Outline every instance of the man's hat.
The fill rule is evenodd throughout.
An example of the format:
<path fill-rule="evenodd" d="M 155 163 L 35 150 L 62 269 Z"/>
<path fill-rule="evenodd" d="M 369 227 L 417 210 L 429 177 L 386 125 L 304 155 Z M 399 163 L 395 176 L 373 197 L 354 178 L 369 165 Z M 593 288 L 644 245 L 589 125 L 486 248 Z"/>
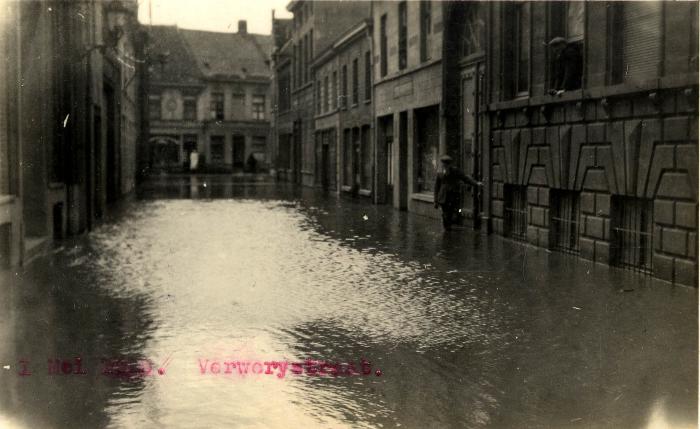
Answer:
<path fill-rule="evenodd" d="M 553 46 L 559 44 L 565 44 L 567 43 L 565 38 L 558 36 L 551 39 L 548 44 L 549 46 Z"/>
<path fill-rule="evenodd" d="M 440 157 L 440 161 L 443 163 L 450 163 L 454 160 L 448 155 L 444 155 Z"/>

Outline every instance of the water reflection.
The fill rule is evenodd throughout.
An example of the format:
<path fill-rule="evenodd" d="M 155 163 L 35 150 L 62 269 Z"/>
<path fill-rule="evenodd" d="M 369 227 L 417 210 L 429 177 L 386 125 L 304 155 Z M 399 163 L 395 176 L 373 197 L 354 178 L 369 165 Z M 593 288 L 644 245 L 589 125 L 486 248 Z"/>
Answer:
<path fill-rule="evenodd" d="M 51 356 L 121 357 L 152 360 L 157 366 L 169 361 L 165 374 L 125 379 L 95 376 L 57 378 L 39 374 L 24 378 L 3 372 L 1 414 L 32 427 L 410 427 L 643 427 L 654 423 L 691 424 L 696 420 L 697 376 L 697 290 L 680 288 L 567 256 L 470 233 L 443 234 L 436 221 L 290 186 L 276 186 L 263 180 L 244 184 L 213 177 L 183 178 L 157 179 L 140 189 L 140 200 L 129 203 L 118 218 L 89 235 L 66 243 L 19 278 L 6 278 L 2 306 L 9 316 L 0 329 L 4 362 L 27 356 L 40 362 Z M 364 357 L 383 372 L 380 377 L 248 376 L 202 372 L 201 361 L 301 361 L 308 359 L 357 362 Z"/>

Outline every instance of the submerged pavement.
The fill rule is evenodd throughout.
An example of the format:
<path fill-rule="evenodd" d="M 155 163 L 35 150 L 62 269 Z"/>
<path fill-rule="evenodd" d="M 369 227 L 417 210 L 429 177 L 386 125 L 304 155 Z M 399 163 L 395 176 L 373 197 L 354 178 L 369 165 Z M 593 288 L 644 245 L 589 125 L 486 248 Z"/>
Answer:
<path fill-rule="evenodd" d="M 35 428 L 109 427 L 120 428 L 298 427 L 367 428 L 616 428 L 697 427 L 697 289 L 678 287 L 644 276 L 466 230 L 443 233 L 439 221 L 310 190 L 245 178 L 236 182 L 220 177 L 154 179 L 92 234 L 67 240 L 22 272 L 3 273 L 1 293 L 0 362 L 0 427 Z"/>

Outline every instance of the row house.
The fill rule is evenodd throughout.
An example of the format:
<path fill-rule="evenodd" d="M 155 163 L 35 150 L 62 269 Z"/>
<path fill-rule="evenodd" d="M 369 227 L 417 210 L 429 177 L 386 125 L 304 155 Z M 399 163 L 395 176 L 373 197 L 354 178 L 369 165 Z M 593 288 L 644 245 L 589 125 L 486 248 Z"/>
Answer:
<path fill-rule="evenodd" d="M 150 51 L 148 105 L 149 123 L 149 169 L 174 172 L 188 171 L 196 166 L 190 164 L 190 153 L 197 152 L 197 171 L 212 172 L 231 172 L 245 170 L 253 158 L 257 169 L 263 170 L 269 167 L 269 150 L 271 105 L 270 56 L 272 37 L 248 33 L 246 21 L 239 21 L 237 33 L 221 33 L 182 29 L 172 26 L 153 26 L 149 28 Z"/>
<path fill-rule="evenodd" d="M 374 202 L 437 218 L 432 192 L 441 154 L 449 154 L 463 171 L 484 182 L 484 189 L 466 194 L 461 203 L 467 226 L 525 243 L 640 272 L 680 284 L 697 285 L 698 160 L 697 107 L 698 73 L 698 10 L 697 3 L 552 1 L 548 2 L 370 1 L 370 62 L 356 51 L 359 85 L 372 81 L 367 97 L 373 120 L 369 125 L 368 150 L 363 151 L 363 121 L 353 123 L 353 109 L 344 96 L 355 92 L 342 86 L 353 79 L 353 59 L 341 59 L 343 49 L 351 50 L 353 30 L 335 39 L 333 49 L 321 49 L 312 64 L 307 100 L 315 109 L 295 110 L 295 98 L 284 105 L 300 119 L 314 117 L 315 149 L 295 148 L 294 128 L 290 127 L 289 156 L 279 157 L 288 169 L 314 176 L 299 182 L 318 185 L 334 191 L 371 195 Z M 289 42 L 280 49 L 290 61 L 283 63 L 294 88 L 298 54 Z M 365 63 L 371 63 L 371 77 L 361 79 Z M 357 113 L 363 101 L 361 86 Z M 344 64 L 351 78 L 343 78 Z"/>
<path fill-rule="evenodd" d="M 371 20 L 362 20 L 317 57 L 311 66 L 314 72 L 316 93 L 315 98 L 315 169 L 316 184 L 324 189 L 372 198 L 374 185 L 374 161 L 372 95 Z"/>
<path fill-rule="evenodd" d="M 316 2 L 307 0 L 289 2 L 287 9 L 294 15 L 288 40 L 283 44 L 275 49 L 274 59 L 277 88 L 275 153 L 277 157 L 277 178 L 309 186 L 321 185 L 321 178 L 316 176 L 316 138 L 314 126 L 316 112 L 315 99 L 315 78 L 312 64 L 319 54 L 325 51 L 342 35 L 360 20 L 369 18 L 371 4 L 367 2 Z"/>
<path fill-rule="evenodd" d="M 139 174 L 137 159 L 144 143 L 141 137 L 145 124 L 143 111 L 144 57 L 144 36 L 136 18 L 137 6 L 136 0 L 67 2 L 38 0 L 2 2 L 0 12 L 0 51 L 6 59 L 0 67 L 0 266 L 5 267 L 25 264 L 48 247 L 53 239 L 90 230 L 103 218 L 110 203 L 133 190 Z"/>

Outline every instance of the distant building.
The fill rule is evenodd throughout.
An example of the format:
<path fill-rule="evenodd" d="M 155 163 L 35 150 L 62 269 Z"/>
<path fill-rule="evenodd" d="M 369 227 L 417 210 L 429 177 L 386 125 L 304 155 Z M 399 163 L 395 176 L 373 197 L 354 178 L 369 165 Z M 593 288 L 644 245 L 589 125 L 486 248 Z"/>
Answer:
<path fill-rule="evenodd" d="M 275 111 L 276 137 L 277 174 L 280 179 L 311 186 L 320 183 L 320 177 L 316 177 L 316 149 L 314 123 L 315 109 L 315 96 L 314 73 L 311 65 L 318 54 L 324 51 L 352 26 L 361 20 L 370 17 L 371 2 L 316 2 L 305 0 L 300 1 L 294 0 L 286 8 L 295 15 L 289 40 L 275 50 L 275 80 L 278 84 L 278 105 Z"/>
<path fill-rule="evenodd" d="M 324 189 L 372 197 L 374 186 L 374 162 L 372 94 L 371 23 L 368 19 L 363 19 L 336 40 L 312 62 L 312 68 L 315 79 L 315 169 L 316 185 Z"/>
<path fill-rule="evenodd" d="M 94 2 L 61 2 L 36 0 L 3 2 L 0 11 L 0 51 L 5 60 L 0 66 L 0 266 L 5 267 L 26 263 L 47 248 L 52 239 L 92 229 L 103 217 L 110 203 L 134 189 L 138 172 L 136 160 L 142 144 L 143 116 L 142 112 L 143 74 L 143 35 L 136 18 L 137 2 L 133 0 Z"/>
<path fill-rule="evenodd" d="M 190 171 L 190 154 L 195 150 L 198 155 L 198 171 L 215 172 L 243 171 L 251 157 L 255 158 L 259 169 L 268 169 L 270 162 L 269 153 L 271 104 L 270 63 L 272 36 L 247 33 L 246 21 L 239 21 L 238 33 L 219 33 L 181 29 L 171 26 L 150 26 L 149 36 L 151 42 L 150 57 L 148 104 L 150 127 L 150 168 L 155 170 L 178 171 Z"/>
<path fill-rule="evenodd" d="M 279 82 L 275 129 L 277 177 L 299 183 L 372 196 L 375 202 L 437 218 L 432 192 L 441 154 L 449 154 L 463 171 L 484 182 L 484 188 L 463 194 L 462 211 L 467 226 L 546 248 L 637 271 L 682 284 L 697 285 L 698 209 L 698 5 L 691 2 L 563 2 L 387 1 L 331 3 L 333 11 L 322 14 L 329 2 L 292 2 L 288 8 L 295 15 L 292 36 L 275 48 L 275 79 Z M 363 18 L 362 9 L 346 27 L 347 12 L 336 8 L 369 5 L 371 78 L 363 80 L 363 43 L 357 23 Z M 363 140 L 366 113 L 373 114 L 368 137 Z M 362 84 L 371 80 L 371 92 L 363 94 Z M 328 26 L 340 32 L 330 38 Z"/>

